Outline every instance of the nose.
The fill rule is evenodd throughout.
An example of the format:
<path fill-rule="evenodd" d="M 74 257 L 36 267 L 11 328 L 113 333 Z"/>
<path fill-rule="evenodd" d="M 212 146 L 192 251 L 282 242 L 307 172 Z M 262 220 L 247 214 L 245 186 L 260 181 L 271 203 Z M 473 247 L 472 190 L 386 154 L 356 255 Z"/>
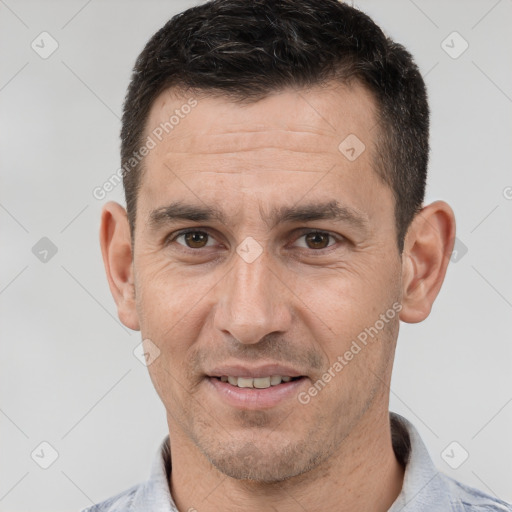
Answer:
<path fill-rule="evenodd" d="M 223 333 L 236 339 L 239 343 L 248 344 L 255 344 L 270 333 L 284 333 L 290 329 L 292 318 L 287 298 L 290 294 L 283 283 L 276 277 L 275 272 L 270 267 L 264 252 L 260 257 L 250 263 L 236 255 L 233 269 L 225 277 L 223 286 L 219 288 L 220 296 L 217 302 L 214 318 L 214 327 Z"/>

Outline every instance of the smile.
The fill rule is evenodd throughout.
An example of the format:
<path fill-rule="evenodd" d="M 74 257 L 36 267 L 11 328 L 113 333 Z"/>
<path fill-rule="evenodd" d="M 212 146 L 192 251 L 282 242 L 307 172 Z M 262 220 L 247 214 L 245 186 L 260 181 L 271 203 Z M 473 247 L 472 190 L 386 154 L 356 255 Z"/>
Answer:
<path fill-rule="evenodd" d="M 252 378 L 229 376 L 222 376 L 219 378 L 221 382 L 228 383 L 235 387 L 244 388 L 250 388 L 265 389 L 270 387 L 279 385 L 284 382 L 286 383 L 301 377 L 296 377 L 276 375 Z"/>

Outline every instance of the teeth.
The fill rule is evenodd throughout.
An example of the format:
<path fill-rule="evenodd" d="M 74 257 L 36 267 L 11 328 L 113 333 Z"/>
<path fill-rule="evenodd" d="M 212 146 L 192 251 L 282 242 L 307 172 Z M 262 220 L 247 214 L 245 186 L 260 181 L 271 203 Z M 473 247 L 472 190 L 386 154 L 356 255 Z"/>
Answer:
<path fill-rule="evenodd" d="M 255 387 L 253 385 L 254 379 L 250 378 L 243 378 L 239 377 L 238 380 L 238 387 L 243 388 L 251 388 Z"/>
<path fill-rule="evenodd" d="M 270 384 L 273 385 L 277 385 L 281 383 L 282 379 L 282 377 L 278 375 L 273 375 L 275 376 L 271 376 Z"/>
<path fill-rule="evenodd" d="M 271 377 L 266 377 L 262 378 L 254 378 L 253 381 L 253 387 L 263 389 L 267 388 L 271 386 Z"/>
<path fill-rule="evenodd" d="M 282 382 L 286 383 L 291 381 L 293 377 L 287 376 L 274 375 L 272 376 L 254 378 L 250 378 L 227 376 L 221 376 L 220 379 L 223 382 L 229 382 L 229 384 L 242 388 L 251 388 L 264 389 L 281 384 Z"/>

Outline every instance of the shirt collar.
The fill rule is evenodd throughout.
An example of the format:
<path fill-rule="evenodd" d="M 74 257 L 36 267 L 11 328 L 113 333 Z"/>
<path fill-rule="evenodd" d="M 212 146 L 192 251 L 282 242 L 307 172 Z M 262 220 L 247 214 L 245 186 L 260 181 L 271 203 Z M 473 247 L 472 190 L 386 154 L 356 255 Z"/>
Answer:
<path fill-rule="evenodd" d="M 458 499 L 452 500 L 453 495 L 449 487 L 449 481 L 435 467 L 423 442 L 416 428 L 406 419 L 395 413 L 390 413 L 393 447 L 397 457 L 405 466 L 404 480 L 401 492 L 391 507 L 388 512 L 418 512 L 422 511 L 437 512 L 461 512 L 465 510 Z"/>
<path fill-rule="evenodd" d="M 167 435 L 160 445 L 152 465 L 149 479 L 144 484 L 140 486 L 135 495 L 132 504 L 132 510 L 136 511 L 151 510 L 155 512 L 179 512 L 170 493 L 169 485 L 171 468 L 171 459 L 170 452 L 169 435 Z"/>

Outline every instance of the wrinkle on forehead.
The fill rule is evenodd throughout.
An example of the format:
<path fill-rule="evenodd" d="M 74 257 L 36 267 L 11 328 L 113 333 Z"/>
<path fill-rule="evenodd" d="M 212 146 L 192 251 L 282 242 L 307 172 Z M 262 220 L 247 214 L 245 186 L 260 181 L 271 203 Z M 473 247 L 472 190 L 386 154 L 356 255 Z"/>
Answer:
<path fill-rule="evenodd" d="M 369 165 L 369 151 L 356 162 L 347 163 L 339 150 L 339 145 L 350 133 L 356 133 L 360 139 L 364 139 L 367 149 L 371 149 L 371 128 L 373 103 L 363 89 L 343 88 L 336 91 L 321 90 L 312 94 L 287 92 L 271 96 L 248 106 L 234 104 L 223 98 L 203 98 L 187 117 L 181 121 L 146 158 L 147 168 L 154 167 L 164 162 L 172 169 L 182 173 L 198 172 L 237 173 L 280 169 L 286 172 L 322 172 L 338 162 L 342 167 L 346 166 L 355 171 L 360 167 Z M 159 110 L 156 102 L 152 112 L 153 122 L 172 113 L 177 104 L 171 102 L 169 94 L 161 101 L 166 107 Z"/>
<path fill-rule="evenodd" d="M 232 102 L 229 98 L 217 95 L 209 96 L 207 91 L 201 91 L 197 97 L 193 91 L 187 93 L 171 89 L 163 92 L 153 103 L 147 125 L 147 132 L 160 123 L 168 121 L 170 116 L 191 98 L 195 98 L 198 103 L 167 136 L 171 139 L 184 138 L 195 135 L 241 133 L 264 131 L 272 129 L 282 130 L 291 134 L 295 132 L 337 137 L 342 135 L 340 128 L 350 125 L 362 127 L 366 122 L 370 126 L 375 125 L 375 102 L 371 93 L 362 86 L 341 84 L 333 82 L 330 86 L 314 87 L 308 90 L 299 90 L 287 89 L 273 93 L 253 103 L 243 104 Z M 193 123 L 193 131 L 188 121 L 201 116 L 200 122 Z"/>
<path fill-rule="evenodd" d="M 211 134 L 192 134 L 174 138 L 172 142 L 172 147 L 164 156 L 183 153 L 188 154 L 223 154 L 247 152 L 262 149 L 275 149 L 300 153 L 323 153 L 331 151 L 336 151 L 339 144 L 339 136 L 320 134 L 313 131 L 286 130 L 274 129 L 262 129 L 257 131 L 251 130 L 229 131 Z"/>

